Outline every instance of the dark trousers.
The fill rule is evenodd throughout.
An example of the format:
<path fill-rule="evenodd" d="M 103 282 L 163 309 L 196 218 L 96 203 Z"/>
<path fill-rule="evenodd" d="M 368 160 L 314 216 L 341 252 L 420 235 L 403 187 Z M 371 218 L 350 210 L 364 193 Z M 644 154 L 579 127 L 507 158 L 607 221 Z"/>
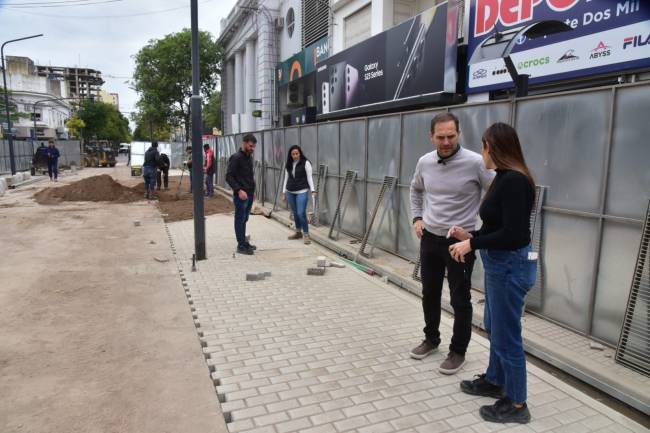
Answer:
<path fill-rule="evenodd" d="M 470 291 L 471 287 L 471 276 L 476 255 L 472 252 L 465 257 L 465 263 L 458 263 L 451 258 L 448 248 L 451 244 L 459 242 L 455 239 L 449 239 L 429 233 L 425 230 L 421 242 L 421 256 L 422 300 L 425 324 L 424 333 L 427 340 L 432 344 L 437 346 L 441 342 L 439 329 L 441 313 L 441 299 L 444 276 L 446 269 L 450 293 L 451 305 L 454 311 L 453 335 L 449 349 L 464 356 L 471 337 L 472 304 Z"/>
<path fill-rule="evenodd" d="M 167 189 L 168 187 L 168 173 L 169 169 L 167 168 L 162 168 L 157 171 L 157 189 L 160 190 L 164 182 L 164 188 Z"/>
<path fill-rule="evenodd" d="M 233 195 L 233 203 L 235 210 L 234 225 L 237 242 L 239 247 L 242 247 L 246 245 L 246 224 L 249 218 L 249 217 L 253 202 L 253 193 L 248 194 L 248 200 L 241 200 L 236 192 Z"/>
<path fill-rule="evenodd" d="M 206 176 L 205 177 L 206 193 L 207 197 L 213 197 L 214 195 L 214 173 L 208 173 L 204 175 Z"/>
<path fill-rule="evenodd" d="M 58 177 L 58 159 L 48 160 L 48 173 L 50 178 L 57 179 Z"/>

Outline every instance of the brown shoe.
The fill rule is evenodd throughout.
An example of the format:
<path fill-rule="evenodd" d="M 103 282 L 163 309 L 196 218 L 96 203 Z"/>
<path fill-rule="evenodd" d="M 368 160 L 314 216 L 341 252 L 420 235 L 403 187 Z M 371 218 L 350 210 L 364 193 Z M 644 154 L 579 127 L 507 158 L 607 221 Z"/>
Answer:
<path fill-rule="evenodd" d="M 454 352 L 450 351 L 445 360 L 439 367 L 438 371 L 443 374 L 450 375 L 454 374 L 460 370 L 464 366 L 465 362 L 465 356 Z"/>
<path fill-rule="evenodd" d="M 288 239 L 291 240 L 301 239 L 303 236 L 302 232 L 297 231 L 292 235 L 288 236 Z"/>
<path fill-rule="evenodd" d="M 305 233 L 303 237 L 304 237 L 304 244 L 307 245 L 311 244 L 311 242 L 309 234 Z"/>
<path fill-rule="evenodd" d="M 417 359 L 419 360 L 423 359 L 437 350 L 438 346 L 435 346 L 426 339 L 421 342 L 421 344 L 411 350 L 410 353 L 411 358 Z"/>

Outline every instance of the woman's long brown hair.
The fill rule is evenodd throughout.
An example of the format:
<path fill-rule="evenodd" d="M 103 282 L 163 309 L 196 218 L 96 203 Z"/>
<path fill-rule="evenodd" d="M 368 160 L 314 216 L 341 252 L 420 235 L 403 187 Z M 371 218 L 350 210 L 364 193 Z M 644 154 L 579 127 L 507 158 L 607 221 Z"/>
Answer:
<path fill-rule="evenodd" d="M 530 171 L 525 161 L 518 136 L 516 130 L 508 124 L 498 122 L 492 125 L 484 132 L 482 139 L 484 148 L 488 143 L 489 149 L 489 154 L 497 169 L 504 169 L 516 171 L 526 176 L 534 191 L 535 183 Z"/>

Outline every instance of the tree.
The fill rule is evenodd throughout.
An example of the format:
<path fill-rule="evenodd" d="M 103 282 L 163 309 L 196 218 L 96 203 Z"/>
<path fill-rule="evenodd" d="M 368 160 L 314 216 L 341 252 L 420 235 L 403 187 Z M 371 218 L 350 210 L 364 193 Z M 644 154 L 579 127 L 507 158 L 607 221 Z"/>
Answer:
<path fill-rule="evenodd" d="M 11 121 L 14 122 L 18 121 L 21 118 L 31 118 L 31 113 L 19 112 L 17 109 L 17 105 L 12 99 L 12 92 L 8 90 L 9 104 L 9 110 Z M 0 87 L 0 123 L 7 123 L 6 109 L 4 95 L 4 87 Z"/>
<path fill-rule="evenodd" d="M 191 32 L 188 28 L 180 32 L 170 34 L 159 40 L 151 40 L 134 56 L 136 64 L 132 86 L 140 95 L 138 106 L 141 116 L 156 120 L 160 120 L 172 127 L 180 125 L 185 125 L 186 138 L 189 142 L 191 128 L 190 101 L 192 94 Z M 222 55 L 220 48 L 209 32 L 199 31 L 200 79 L 200 92 L 203 97 L 209 98 L 216 87 L 219 78 Z"/>
<path fill-rule="evenodd" d="M 204 134 L 212 134 L 213 128 L 217 128 L 222 129 L 221 108 L 221 92 L 215 91 L 208 100 L 203 109 L 203 130 Z"/>
<path fill-rule="evenodd" d="M 101 140 L 107 140 L 114 143 L 127 142 L 131 142 L 131 134 L 128 121 L 113 105 L 101 102 L 84 101 L 77 115 L 78 118 L 84 122 L 83 134 L 86 139 L 95 138 Z"/>
<path fill-rule="evenodd" d="M 66 126 L 73 137 L 80 138 L 83 130 L 86 126 L 85 122 L 76 115 L 71 118 L 66 122 Z"/>

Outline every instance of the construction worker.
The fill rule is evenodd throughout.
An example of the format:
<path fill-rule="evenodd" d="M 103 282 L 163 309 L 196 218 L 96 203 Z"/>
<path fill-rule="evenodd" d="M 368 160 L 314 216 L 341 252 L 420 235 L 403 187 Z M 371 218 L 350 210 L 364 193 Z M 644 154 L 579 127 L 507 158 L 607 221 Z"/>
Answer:
<path fill-rule="evenodd" d="M 58 159 L 60 156 L 59 150 L 55 147 L 54 140 L 50 139 L 48 142 L 48 147 L 46 152 L 48 159 L 48 172 L 50 181 L 58 182 Z"/>
<path fill-rule="evenodd" d="M 143 168 L 143 176 L 145 184 L 145 198 L 150 200 L 155 198 L 154 196 L 154 192 L 156 185 L 156 173 L 160 157 L 157 149 L 158 145 L 157 141 L 153 141 L 149 149 L 145 152 Z"/>
<path fill-rule="evenodd" d="M 164 182 L 164 190 L 168 190 L 168 183 L 170 163 L 170 159 L 165 153 L 161 153 L 159 159 L 157 174 L 157 190 L 160 190 Z"/>

